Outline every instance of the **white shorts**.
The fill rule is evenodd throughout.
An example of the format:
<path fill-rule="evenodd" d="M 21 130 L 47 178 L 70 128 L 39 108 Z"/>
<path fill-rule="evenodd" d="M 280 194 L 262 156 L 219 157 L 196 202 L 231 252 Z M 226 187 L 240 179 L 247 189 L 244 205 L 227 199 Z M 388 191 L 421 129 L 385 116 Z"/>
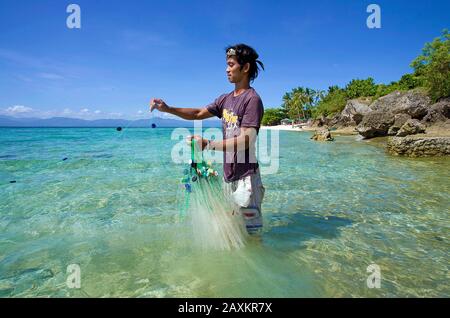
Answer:
<path fill-rule="evenodd" d="M 239 180 L 231 182 L 224 182 L 224 188 L 225 196 L 232 202 L 235 209 L 232 213 L 239 213 L 243 217 L 248 233 L 252 235 L 261 233 L 263 225 L 262 214 L 261 207 L 265 192 L 265 189 L 262 183 L 259 169 L 257 169 L 256 173 L 246 177 L 249 185 L 251 183 L 251 192 L 249 204 L 246 207 L 237 205 L 232 196 L 233 192 L 235 192 L 238 186 Z"/>

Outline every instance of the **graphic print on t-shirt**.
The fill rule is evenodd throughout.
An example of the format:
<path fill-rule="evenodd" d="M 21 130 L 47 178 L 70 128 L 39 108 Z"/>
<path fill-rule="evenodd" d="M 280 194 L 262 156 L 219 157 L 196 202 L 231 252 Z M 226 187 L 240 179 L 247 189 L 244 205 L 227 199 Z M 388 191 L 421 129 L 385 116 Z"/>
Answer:
<path fill-rule="evenodd" d="M 226 109 L 224 109 L 223 112 L 223 119 L 225 123 L 225 126 L 226 130 L 238 128 L 238 122 L 237 124 L 238 118 L 238 116 L 234 114 L 234 112 L 230 110 Z"/>

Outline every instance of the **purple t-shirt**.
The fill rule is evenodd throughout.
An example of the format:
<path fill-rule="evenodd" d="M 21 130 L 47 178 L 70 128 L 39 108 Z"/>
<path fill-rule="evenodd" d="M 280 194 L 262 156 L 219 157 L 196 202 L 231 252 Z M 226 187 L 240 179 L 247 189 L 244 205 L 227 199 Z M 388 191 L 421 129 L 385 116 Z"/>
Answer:
<path fill-rule="evenodd" d="M 240 136 L 240 127 L 254 127 L 258 133 L 260 126 L 264 111 L 262 100 L 255 90 L 250 87 L 246 91 L 235 97 L 233 92 L 219 96 L 215 101 L 207 106 L 207 110 L 212 114 L 222 119 L 222 126 L 224 139 Z M 255 146 L 254 142 L 245 151 L 224 151 L 224 175 L 225 181 L 230 182 L 235 181 L 252 174 L 256 173 L 258 167 L 258 163 L 256 159 Z"/>

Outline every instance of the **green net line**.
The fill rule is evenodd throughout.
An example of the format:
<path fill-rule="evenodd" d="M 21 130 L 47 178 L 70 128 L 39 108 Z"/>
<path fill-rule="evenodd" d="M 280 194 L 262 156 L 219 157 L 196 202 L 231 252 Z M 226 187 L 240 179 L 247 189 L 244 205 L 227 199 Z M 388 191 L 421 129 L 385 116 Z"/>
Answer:
<path fill-rule="evenodd" d="M 211 164 L 204 162 L 203 151 L 198 149 L 198 144 L 196 140 L 192 138 L 191 143 L 191 157 L 189 169 L 185 169 L 185 173 L 181 181 L 184 186 L 184 198 L 182 206 L 180 210 L 180 217 L 182 218 L 186 217 L 191 201 L 191 196 L 194 192 L 198 200 L 204 199 L 203 202 L 210 211 L 215 210 L 208 199 L 212 195 L 217 196 L 221 196 L 223 195 L 218 172 L 213 169 Z"/>
<path fill-rule="evenodd" d="M 228 197 L 229 193 L 219 176 L 218 172 L 214 170 L 210 162 L 205 162 L 202 151 L 196 141 L 192 139 L 191 144 L 191 158 L 189 168 L 185 169 L 183 177 L 181 181 L 184 192 L 184 198 L 182 206 L 180 209 L 180 219 L 187 224 L 192 225 L 193 243 L 197 246 L 208 249 L 223 250 L 229 250 L 235 248 L 240 248 L 244 246 L 247 238 L 247 233 L 242 215 L 235 213 L 235 207 L 232 201 Z"/>

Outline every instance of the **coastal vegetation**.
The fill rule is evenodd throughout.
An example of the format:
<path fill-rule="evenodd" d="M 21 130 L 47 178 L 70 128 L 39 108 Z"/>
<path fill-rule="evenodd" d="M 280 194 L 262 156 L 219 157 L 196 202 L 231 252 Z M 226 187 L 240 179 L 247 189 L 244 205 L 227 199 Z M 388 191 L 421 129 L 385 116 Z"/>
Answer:
<path fill-rule="evenodd" d="M 262 121 L 262 125 L 275 125 L 280 124 L 281 120 L 287 118 L 295 122 L 322 117 L 331 117 L 343 111 L 348 101 L 356 99 L 364 99 L 371 102 L 396 91 L 405 92 L 411 90 L 417 90 L 427 94 L 434 103 L 450 95 L 450 32 L 445 29 L 440 37 L 435 38 L 432 42 L 426 43 L 421 53 L 410 65 L 414 72 L 402 76 L 398 81 L 394 81 L 388 84 L 377 84 L 372 77 L 365 79 L 352 79 L 345 87 L 331 86 L 325 91 L 304 87 L 297 87 L 284 94 L 281 107 L 266 110 Z"/>

